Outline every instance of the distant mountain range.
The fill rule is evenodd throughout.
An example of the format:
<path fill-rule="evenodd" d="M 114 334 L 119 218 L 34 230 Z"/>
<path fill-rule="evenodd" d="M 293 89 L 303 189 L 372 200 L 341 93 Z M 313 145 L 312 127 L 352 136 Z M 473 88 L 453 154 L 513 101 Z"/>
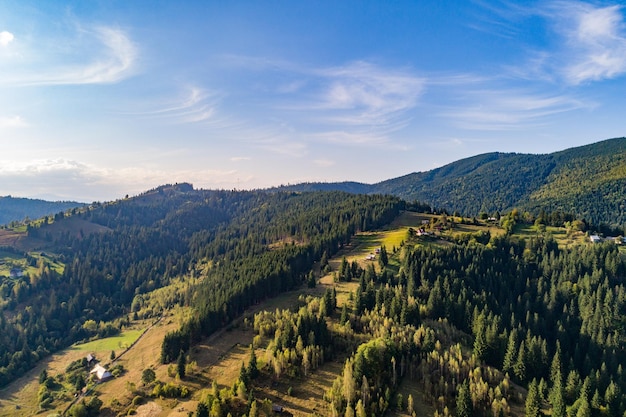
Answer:
<path fill-rule="evenodd" d="M 8 196 L 0 197 L 0 225 L 8 224 L 13 221 L 20 221 L 26 218 L 35 219 L 48 215 L 52 215 L 66 210 L 84 205 L 83 203 L 68 201 L 62 201 L 52 202 L 38 199 L 18 198 Z"/>
<path fill-rule="evenodd" d="M 413 173 L 374 184 L 354 182 L 320 183 L 305 183 L 272 188 L 268 191 L 341 191 L 357 194 L 391 194 L 410 202 L 416 200 L 434 207 L 469 215 L 510 211 L 514 208 L 535 213 L 560 211 L 573 214 L 595 224 L 602 223 L 617 226 L 626 224 L 626 138 L 616 138 L 549 154 L 487 153 L 463 159 L 433 170 Z M 77 202 L 52 202 L 15 197 L 0 197 L 0 225 L 27 217 L 34 219 L 83 205 Z"/>
<path fill-rule="evenodd" d="M 542 209 L 548 212 L 559 211 L 574 214 L 594 223 L 617 225 L 626 224 L 626 138 L 615 138 L 588 145 L 549 154 L 488 153 L 460 160 L 430 171 L 413 173 L 374 184 L 366 184 L 355 182 L 323 183 L 308 183 L 279 187 L 275 190 L 309 191 L 318 190 L 339 190 L 354 193 L 374 194 L 378 193 L 395 195 L 409 201 L 417 200 L 435 207 L 460 212 L 467 215 L 476 215 L 481 212 L 492 213 L 498 211 L 502 212 L 517 208 L 537 213 Z"/>

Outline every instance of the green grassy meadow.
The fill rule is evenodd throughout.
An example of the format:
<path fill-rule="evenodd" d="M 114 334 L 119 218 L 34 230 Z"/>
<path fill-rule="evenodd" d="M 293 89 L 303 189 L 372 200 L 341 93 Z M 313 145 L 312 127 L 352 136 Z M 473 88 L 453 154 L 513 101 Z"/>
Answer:
<path fill-rule="evenodd" d="M 143 329 L 139 329 L 135 330 L 126 330 L 119 335 L 97 340 L 82 344 L 75 345 L 70 349 L 89 352 L 103 352 L 118 351 L 118 353 L 127 348 L 139 338 L 144 331 Z"/>

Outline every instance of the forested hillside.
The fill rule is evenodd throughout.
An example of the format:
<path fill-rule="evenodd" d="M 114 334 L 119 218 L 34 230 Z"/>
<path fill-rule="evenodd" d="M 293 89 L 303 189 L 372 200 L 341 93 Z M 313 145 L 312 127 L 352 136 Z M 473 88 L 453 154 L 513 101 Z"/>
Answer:
<path fill-rule="evenodd" d="M 452 242 L 409 233 L 402 246 L 388 254 L 383 245 L 379 261 L 362 268 L 356 260 L 348 264 L 345 257 L 333 274 L 336 283 L 358 282 L 353 293 L 339 306 L 335 289 L 327 288 L 322 298 L 309 298 L 291 310 L 262 311 L 254 316 L 255 339 L 265 353 L 263 367 L 259 369 L 252 349 L 248 365 L 242 364 L 239 378 L 231 388 L 204 397 L 195 415 L 204 416 L 219 409 L 220 415 L 271 415 L 271 411 L 260 412 L 262 399 L 252 394 L 268 383 L 303 384 L 317 377 L 316 370 L 326 363 L 340 361 L 343 369 L 323 396 L 328 407 L 313 415 L 343 416 L 424 415 L 424 402 L 434 410 L 434 416 L 622 416 L 626 409 L 625 373 L 626 267 L 615 243 L 590 244 L 561 248 L 549 236 L 539 235 L 525 240 L 509 234 L 491 237 L 480 232 Z M 181 331 L 167 337 L 162 352 L 188 347 L 182 343 L 194 333 Z"/>
<path fill-rule="evenodd" d="M 626 193 L 626 138 L 616 138 L 585 146 L 545 155 L 489 153 L 461 160 L 430 171 L 414 173 L 370 185 L 357 183 L 315 184 L 292 185 L 284 188 L 290 190 L 325 190 L 334 189 L 352 192 L 391 194 L 408 201 L 416 200 L 451 212 L 456 211 L 472 216 L 484 213 L 506 212 L 516 208 L 530 211 L 536 215 L 541 211 L 552 212 L 560 211 L 572 214 L 594 224 L 607 224 L 619 227 L 626 222 L 626 208 L 623 197 Z"/>
<path fill-rule="evenodd" d="M 315 290 L 321 275 L 332 276 L 322 298 L 302 298 L 294 310 L 260 311 L 254 318 L 255 340 L 264 344 L 265 357 L 259 370 L 253 353 L 232 388 L 199 397 L 196 415 L 271 415 L 271 403 L 258 412 L 255 392 L 272 383 L 315 378 L 314 371 L 331 361 L 342 371 L 324 393 L 324 416 L 383 416 L 391 410 L 417 416 L 417 402 L 440 416 L 539 416 L 541 412 L 554 416 L 622 416 L 626 410 L 626 376 L 623 369 L 626 358 L 626 264 L 615 240 L 592 245 L 571 217 L 564 218 L 561 211 L 543 213 L 532 226 L 518 224 L 525 219 L 517 210 L 490 221 L 430 214 L 402 213 L 413 222 L 391 248 L 378 246 L 366 260 L 349 262 L 344 258 L 333 271 L 328 260 L 347 251 L 356 234 L 365 240 L 397 220 L 403 209 L 432 211 L 427 206 L 407 203 L 397 197 L 339 192 L 196 191 L 189 183 L 163 186 L 134 197 L 72 210 L 22 226 L 27 253 L 14 247 L 0 247 L 5 274 L 0 277 L 0 385 L 5 385 L 32 368 L 38 360 L 79 340 L 115 335 L 132 319 L 158 317 L 177 306 L 185 310 L 183 324 L 160 339 L 160 363 L 177 370 L 180 391 L 184 388 L 185 360 L 193 355 L 195 344 L 236 320 L 247 308 L 306 285 Z M 528 155 L 489 154 L 429 174 L 428 180 L 441 183 L 494 170 L 499 162 L 526 168 L 526 176 L 547 169 L 552 182 L 529 194 L 529 201 L 566 199 L 573 173 L 592 172 L 586 184 L 609 183 L 621 175 L 619 141 L 608 141 L 599 146 L 579 148 L 537 159 Z M 181 394 L 162 394 L 173 384 L 152 379 L 143 390 L 129 391 L 140 400 Z M 352 283 L 351 290 L 338 305 L 335 284 Z M 550 234 L 557 229 L 553 223 L 563 226 L 564 244 L 560 247 Z M 153 291 L 165 287 L 166 294 L 154 303 Z M 38 399 L 44 408 L 58 398 Z"/>
<path fill-rule="evenodd" d="M 205 334 L 225 323 L 250 304 L 293 287 L 304 279 L 311 266 L 324 252 L 333 253 L 357 231 L 378 226 L 395 218 L 401 206 L 400 200 L 388 197 L 351 195 L 343 193 L 278 193 L 193 190 L 187 183 L 158 188 L 137 197 L 94 206 L 31 226 L 28 231 L 32 239 L 42 243 L 42 254 L 24 254 L 31 270 L 22 276 L 2 277 L 0 289 L 3 312 L 0 316 L 0 385 L 4 385 L 30 368 L 38 359 L 75 341 L 97 335 L 103 336 L 117 333 L 134 301 L 140 304 L 141 294 L 168 284 L 172 278 L 206 269 L 207 265 L 215 265 L 198 288 L 188 294 L 189 300 L 177 300 L 184 303 L 195 303 L 203 308 L 199 321 L 190 324 Z M 93 224 L 100 226 L 92 232 L 72 226 L 77 222 L 81 225 Z M 118 325 L 102 324 L 117 319 Z"/>
<path fill-rule="evenodd" d="M 48 215 L 52 215 L 74 208 L 82 206 L 82 203 L 61 201 L 55 202 L 51 202 L 37 199 L 19 198 L 8 196 L 0 197 L 0 225 L 8 224 L 13 221 L 21 221 L 26 218 L 35 219 Z"/>

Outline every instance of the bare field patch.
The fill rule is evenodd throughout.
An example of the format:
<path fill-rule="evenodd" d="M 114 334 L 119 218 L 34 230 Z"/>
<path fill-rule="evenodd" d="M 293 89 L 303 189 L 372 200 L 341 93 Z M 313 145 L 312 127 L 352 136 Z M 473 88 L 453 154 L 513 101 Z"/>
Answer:
<path fill-rule="evenodd" d="M 97 386 L 96 390 L 105 407 L 109 406 L 114 399 L 118 401 L 122 404 L 129 404 L 134 396 L 128 388 L 128 384 L 133 383 L 141 387 L 141 376 L 144 369 L 151 368 L 155 370 L 158 379 L 168 380 L 167 373 L 167 367 L 160 364 L 161 344 L 166 333 L 177 329 L 179 325 L 177 321 L 165 318 L 146 331 L 133 347 L 124 353 L 115 363 L 123 366 L 125 370 L 125 374 Z"/>
<path fill-rule="evenodd" d="M 262 400 L 266 398 L 276 404 L 282 405 L 286 411 L 296 417 L 301 417 L 315 415 L 325 416 L 329 414 L 328 404 L 323 398 L 326 391 L 331 388 L 334 380 L 341 375 L 344 365 L 337 362 L 327 362 L 306 377 L 291 378 L 284 376 L 278 381 L 266 376 L 255 383 L 255 394 L 256 398 Z M 291 388 L 292 394 L 287 395 L 289 388 Z"/>
<path fill-rule="evenodd" d="M 23 376 L 19 378 L 0 391 L 0 417 L 8 416 L 24 417 L 36 415 L 40 412 L 37 399 L 39 387 L 39 375 L 43 369 L 47 369 L 48 375 L 57 375 L 64 372 L 67 366 L 74 360 L 80 359 L 84 356 L 84 352 L 66 350 L 53 355 L 41 361 L 38 365 Z M 44 416 L 56 410 L 54 408 L 49 410 L 41 411 Z"/>
<path fill-rule="evenodd" d="M 402 406 L 399 410 L 397 407 L 390 407 L 389 415 L 395 417 L 411 417 L 411 414 L 407 411 L 408 399 L 409 395 L 411 395 L 413 399 L 413 410 L 416 416 L 434 416 L 435 408 L 426 401 L 417 381 L 412 380 L 405 376 L 401 383 L 398 390 L 398 394 L 401 394 L 403 399 Z"/>

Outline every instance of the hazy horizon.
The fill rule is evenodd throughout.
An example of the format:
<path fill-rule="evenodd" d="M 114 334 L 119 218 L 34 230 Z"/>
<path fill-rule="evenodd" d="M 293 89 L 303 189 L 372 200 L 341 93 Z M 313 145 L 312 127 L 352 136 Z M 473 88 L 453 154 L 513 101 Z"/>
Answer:
<path fill-rule="evenodd" d="M 419 171 L 426 171 L 463 158 L 489 152 L 549 153 L 625 135 L 622 110 L 626 104 L 626 31 L 624 6 L 617 2 L 548 1 L 519 4 L 507 2 L 329 2 L 169 2 L 165 1 L 47 2 L 10 0 L 0 3 L 0 131 L 3 152 L 0 161 L 0 194 L 49 200 L 106 201 L 137 194 L 165 183 L 188 182 L 205 189 L 257 189 L 291 183 L 353 181 L 371 184 Z"/>

